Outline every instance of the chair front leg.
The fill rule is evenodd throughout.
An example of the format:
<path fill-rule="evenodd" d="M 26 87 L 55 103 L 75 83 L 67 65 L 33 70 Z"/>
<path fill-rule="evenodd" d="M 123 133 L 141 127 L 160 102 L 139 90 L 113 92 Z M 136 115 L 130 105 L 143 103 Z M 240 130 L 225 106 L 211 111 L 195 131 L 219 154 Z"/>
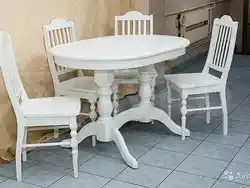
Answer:
<path fill-rule="evenodd" d="M 151 87 L 152 91 L 152 93 L 151 100 L 154 105 L 155 103 L 155 88 L 156 82 L 156 78 L 153 78 L 152 81 L 151 85 L 152 89 Z"/>
<path fill-rule="evenodd" d="M 27 153 L 26 148 L 22 148 L 22 159 L 23 161 L 27 161 Z M 23 144 L 25 145 L 27 142 L 27 132 L 28 134 L 27 130 L 28 132 L 27 128 L 24 128 L 24 135 Z"/>
<path fill-rule="evenodd" d="M 54 138 L 59 138 L 59 129 L 58 128 L 54 128 Z M 59 94 L 61 93 L 56 90 L 58 89 L 55 89 L 55 96 L 58 97 L 63 95 Z"/>
<path fill-rule="evenodd" d="M 171 108 L 172 100 L 171 91 L 170 82 L 168 81 L 166 82 L 167 88 L 167 95 L 168 109 L 168 114 L 171 119 Z"/>
<path fill-rule="evenodd" d="M 71 140 L 72 154 L 73 164 L 74 178 L 77 178 L 78 176 L 78 150 L 77 133 L 77 129 L 78 125 L 77 127 L 76 117 L 72 117 L 70 121 L 70 127 L 71 131 L 70 136 L 71 134 Z"/>
<path fill-rule="evenodd" d="M 59 129 L 58 128 L 54 128 L 54 138 L 59 138 Z"/>
<path fill-rule="evenodd" d="M 184 93 L 182 93 L 181 96 L 181 105 L 182 105 L 181 109 L 181 113 L 182 117 L 181 116 L 182 130 L 182 140 L 185 140 L 185 134 L 186 122 L 187 106 L 187 97 L 189 96 Z"/>
<path fill-rule="evenodd" d="M 90 109 L 91 111 L 89 116 L 92 122 L 96 120 L 97 116 L 95 102 L 97 101 L 93 100 L 89 100 L 90 104 Z M 92 146 L 95 147 L 96 145 L 96 136 L 93 135 L 92 138 Z"/>
<path fill-rule="evenodd" d="M 224 90 L 220 92 L 221 104 L 222 104 L 223 120 L 223 135 L 225 135 L 225 137 L 228 133 L 228 113 L 227 108 L 226 95 L 226 91 Z"/>
<path fill-rule="evenodd" d="M 17 139 L 16 144 L 16 177 L 18 182 L 21 182 L 22 180 L 22 163 L 21 165 L 22 157 L 22 146 L 23 144 L 25 131 L 23 127 L 20 127 L 23 125 L 18 125 Z"/>
<path fill-rule="evenodd" d="M 114 83 L 112 87 L 112 95 L 113 109 L 113 116 L 115 117 L 119 112 L 119 104 L 118 91 L 119 93 L 118 84 L 116 83 Z"/>
<path fill-rule="evenodd" d="M 207 110 L 206 113 L 206 123 L 209 124 L 210 124 L 211 120 L 211 110 Z M 206 108 L 210 108 L 210 101 L 209 94 L 205 94 L 206 106 Z"/>

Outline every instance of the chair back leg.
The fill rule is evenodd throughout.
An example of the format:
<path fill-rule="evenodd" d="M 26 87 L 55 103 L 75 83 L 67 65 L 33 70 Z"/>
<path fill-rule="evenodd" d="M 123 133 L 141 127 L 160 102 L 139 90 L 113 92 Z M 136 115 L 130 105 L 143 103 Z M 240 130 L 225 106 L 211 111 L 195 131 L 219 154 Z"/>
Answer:
<path fill-rule="evenodd" d="M 78 176 L 78 150 L 77 133 L 77 129 L 78 125 L 77 127 L 76 117 L 72 117 L 70 121 L 70 127 L 71 131 L 70 136 L 71 134 L 71 140 L 72 154 L 73 164 L 74 178 L 77 178 Z"/>
<path fill-rule="evenodd" d="M 113 116 L 115 117 L 119 112 L 119 101 L 118 94 L 119 90 L 118 88 L 118 84 L 114 83 L 116 84 L 113 84 L 112 89 L 112 94 L 113 108 Z"/>
<path fill-rule="evenodd" d="M 23 161 L 27 161 L 27 153 L 26 148 L 22 148 L 22 159 Z M 28 131 L 26 127 L 24 130 L 24 138 L 23 143 L 24 145 L 27 144 L 27 131 Z"/>
<path fill-rule="evenodd" d="M 59 138 L 59 129 L 58 128 L 54 128 L 54 138 Z"/>
<path fill-rule="evenodd" d="M 17 135 L 16 152 L 16 177 L 18 182 L 21 182 L 22 180 L 22 163 L 21 165 L 22 157 L 22 146 L 23 144 L 25 131 L 22 125 L 18 125 Z"/>
<path fill-rule="evenodd" d="M 90 109 L 91 111 L 89 116 L 92 122 L 96 120 L 97 116 L 95 103 L 97 102 L 94 100 L 89 100 L 90 105 Z M 95 147 L 96 145 L 96 136 L 92 136 L 92 146 Z"/>
<path fill-rule="evenodd" d="M 224 90 L 220 92 L 221 103 L 222 105 L 223 121 L 223 135 L 225 135 L 225 137 L 228 133 L 228 113 L 227 108 L 226 95 L 226 91 Z"/>
<path fill-rule="evenodd" d="M 182 118 L 181 116 L 182 130 L 182 140 L 185 140 L 185 134 L 186 122 L 187 106 L 187 97 L 188 97 L 187 95 L 182 93 L 181 96 L 181 112 Z"/>
<path fill-rule="evenodd" d="M 92 146 L 95 147 L 96 145 L 96 136 L 93 135 L 92 138 Z"/>
<path fill-rule="evenodd" d="M 59 129 L 58 128 L 54 128 L 54 138 L 59 138 Z M 63 96 L 60 94 L 61 93 L 57 91 L 57 89 L 55 89 L 55 96 Z"/>
<path fill-rule="evenodd" d="M 156 82 L 156 78 L 153 78 L 152 81 L 151 90 L 152 88 L 152 93 L 151 100 L 154 105 L 155 103 L 155 88 Z"/>
<path fill-rule="evenodd" d="M 167 86 L 167 95 L 168 109 L 168 114 L 171 119 L 171 109 L 172 105 L 171 107 L 172 103 L 171 89 L 170 84 L 168 80 L 166 84 Z"/>
<path fill-rule="evenodd" d="M 211 120 L 211 110 L 207 110 L 206 113 L 206 123 L 209 124 L 210 124 Z M 210 101 L 209 94 L 205 94 L 206 108 L 210 108 Z"/>

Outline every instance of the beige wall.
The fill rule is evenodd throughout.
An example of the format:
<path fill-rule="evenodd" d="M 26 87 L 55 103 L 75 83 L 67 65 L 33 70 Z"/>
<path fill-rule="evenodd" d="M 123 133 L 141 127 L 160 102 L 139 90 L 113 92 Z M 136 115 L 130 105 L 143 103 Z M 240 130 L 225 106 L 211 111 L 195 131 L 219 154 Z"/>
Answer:
<path fill-rule="evenodd" d="M 229 8 L 229 4 L 227 0 L 225 0 L 222 2 L 219 0 L 131 0 L 131 9 L 140 11 L 145 14 L 149 14 L 149 13 L 154 15 L 154 33 L 159 34 L 166 34 L 175 35 L 177 34 L 176 21 L 176 15 L 165 17 L 164 16 L 191 8 L 197 7 L 211 3 L 217 2 L 216 7 L 213 11 L 213 17 L 219 17 L 224 14 L 228 14 Z M 174 61 L 168 62 L 165 65 L 161 63 L 156 65 L 155 67 L 159 73 L 159 77 L 157 79 L 157 84 L 164 83 L 164 75 L 166 72 L 166 70 L 195 56 L 207 50 L 208 48 L 208 43 L 193 50 L 189 51 L 186 55 L 181 57 Z"/>
<path fill-rule="evenodd" d="M 242 52 L 242 42 L 243 38 L 242 34 L 243 30 L 243 0 L 230 0 L 230 14 L 234 20 L 239 22 L 237 35 L 237 39 L 236 43 L 237 49 L 238 52 Z"/>
<path fill-rule="evenodd" d="M 205 5 L 212 3 L 220 2 L 222 0 L 184 0 L 186 1 L 180 0 L 165 0 L 166 2 L 166 13 L 169 14 L 174 13 L 180 11 L 184 11 L 188 9 L 197 7 Z"/>
<path fill-rule="evenodd" d="M 150 0 L 131 0 L 131 7 L 134 11 L 135 10 L 139 11 L 144 14 L 148 14 L 150 7 Z"/>
<path fill-rule="evenodd" d="M 89 38 L 105 35 L 113 34 L 113 28 L 114 16 L 117 14 L 127 12 L 130 7 L 129 0 L 0 0 L 0 30 L 4 30 L 11 34 L 12 40 L 17 61 L 25 87 L 30 97 L 51 96 L 53 95 L 53 88 L 44 49 L 42 33 L 42 25 L 47 24 L 54 18 L 59 17 L 75 21 L 77 36 L 78 39 Z M 16 128 L 14 115 L 10 104 L 8 98 L 2 78 L 0 77 L 0 154 L 0 158 L 9 159 L 13 155 L 14 149 L 13 145 L 16 137 Z"/>

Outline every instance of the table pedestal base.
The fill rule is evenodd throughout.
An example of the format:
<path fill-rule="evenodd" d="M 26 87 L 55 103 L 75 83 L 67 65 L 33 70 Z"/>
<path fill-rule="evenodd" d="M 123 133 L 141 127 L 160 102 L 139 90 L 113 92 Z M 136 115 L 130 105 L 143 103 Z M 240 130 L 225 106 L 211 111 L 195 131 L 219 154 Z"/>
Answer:
<path fill-rule="evenodd" d="M 108 122 L 103 121 L 103 122 L 98 121 L 96 122 L 92 122 L 83 127 L 79 132 L 77 137 L 78 143 L 82 142 L 85 138 L 90 137 L 88 136 L 96 135 L 97 140 L 98 140 L 102 142 L 107 142 L 114 141 L 120 153 L 124 160 L 130 167 L 134 168 L 138 168 L 138 164 L 136 160 L 130 153 L 120 132 L 116 127 L 115 125 L 115 121 L 106 121 Z M 103 129 L 105 129 L 104 133 Z"/>
<path fill-rule="evenodd" d="M 112 71 L 95 71 L 95 80 L 98 87 L 99 102 L 98 107 L 98 111 L 100 115 L 99 119 L 95 122 L 92 122 L 86 125 L 79 131 L 77 139 L 78 143 L 79 143 L 89 136 L 95 135 L 97 139 L 102 142 L 107 142 L 114 141 L 120 152 L 124 160 L 130 167 L 134 168 L 138 168 L 138 164 L 135 158 L 131 155 L 119 130 L 126 122 L 133 121 L 140 121 L 149 122 L 153 120 L 157 120 L 161 122 L 169 128 L 173 132 L 176 134 L 181 135 L 182 131 L 181 127 L 174 123 L 164 111 L 153 106 L 150 100 L 152 95 L 151 85 L 152 79 L 149 73 L 153 68 L 152 66 L 148 66 L 140 69 L 140 88 L 139 92 L 140 100 L 140 104 L 136 107 L 127 110 L 120 113 L 116 116 L 112 118 L 111 114 L 113 110 L 113 106 L 110 97 L 112 93 L 110 88 L 114 80 L 114 76 Z M 190 136 L 190 133 L 188 129 L 185 129 L 184 132 L 185 136 Z"/>
<path fill-rule="evenodd" d="M 79 131 L 77 139 L 78 143 L 82 142 L 86 138 L 93 135 L 96 135 L 97 139 L 102 142 L 107 142 L 114 141 L 120 153 L 124 160 L 130 167 L 134 168 L 138 168 L 138 164 L 136 160 L 130 153 L 126 145 L 122 135 L 118 129 L 123 126 L 126 122 L 131 121 L 139 121 L 142 119 L 158 120 L 168 127 L 171 131 L 178 135 L 181 135 L 181 127 L 175 124 L 163 110 L 157 108 L 153 106 L 149 108 L 139 107 L 135 107 L 128 110 L 122 112 L 111 120 L 104 120 L 100 121 L 92 122 L 86 125 Z M 190 131 L 187 129 L 185 129 L 185 136 L 190 136 Z"/>

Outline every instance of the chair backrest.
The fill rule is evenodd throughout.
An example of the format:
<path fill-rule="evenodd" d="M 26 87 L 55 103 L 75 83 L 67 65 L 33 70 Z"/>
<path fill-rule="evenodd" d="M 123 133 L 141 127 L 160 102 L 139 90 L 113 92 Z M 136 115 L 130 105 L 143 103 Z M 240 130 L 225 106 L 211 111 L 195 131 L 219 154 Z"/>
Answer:
<path fill-rule="evenodd" d="M 21 80 L 16 63 L 11 41 L 9 34 L 8 34 L 4 32 L 0 32 L 0 66 L 3 77 L 8 94 L 13 107 L 18 121 L 22 118 L 23 118 L 21 107 L 21 105 L 23 101 L 28 99 L 28 97 Z"/>
<path fill-rule="evenodd" d="M 137 11 L 129 11 L 131 12 L 127 12 L 125 15 L 119 16 L 115 16 L 115 35 L 120 35 L 118 34 L 125 35 L 153 35 L 153 15 L 144 15 L 141 13 Z M 119 31 L 119 28 L 121 28 L 121 31 Z"/>
<path fill-rule="evenodd" d="M 54 59 L 51 53 L 50 54 L 50 49 L 58 45 L 72 42 L 76 40 L 75 29 L 74 24 L 72 21 L 68 21 L 60 18 L 54 18 L 49 25 L 45 25 L 43 26 L 43 30 L 45 45 L 46 50 L 48 58 L 49 65 L 53 80 L 54 86 L 58 84 L 59 84 L 59 76 L 72 71 L 75 69 L 72 69 L 60 66 L 56 64 L 55 65 Z"/>
<path fill-rule="evenodd" d="M 211 69 L 221 73 L 220 76 L 221 81 L 226 82 L 231 65 L 233 57 L 238 26 L 238 22 L 236 22 L 232 21 L 231 17 L 227 15 L 223 15 L 220 19 L 216 18 L 214 21 L 211 40 L 208 54 L 205 66 L 202 73 L 206 73 L 210 74 Z"/>

